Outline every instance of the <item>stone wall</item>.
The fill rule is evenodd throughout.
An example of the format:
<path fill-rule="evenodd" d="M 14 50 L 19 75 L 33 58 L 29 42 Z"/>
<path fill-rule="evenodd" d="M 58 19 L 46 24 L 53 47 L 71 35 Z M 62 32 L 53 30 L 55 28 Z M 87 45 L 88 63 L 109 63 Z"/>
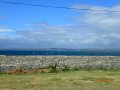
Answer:
<path fill-rule="evenodd" d="M 0 56 L 0 71 L 2 72 L 12 70 L 16 68 L 26 69 L 41 68 L 47 68 L 51 65 L 53 65 L 57 63 L 57 68 L 61 68 L 60 69 L 65 67 L 66 66 L 72 69 L 75 68 L 79 69 L 82 68 L 82 69 L 86 68 L 90 68 L 94 69 L 99 68 L 108 68 L 106 69 L 115 68 L 120 68 L 120 57 L 118 56 Z"/>

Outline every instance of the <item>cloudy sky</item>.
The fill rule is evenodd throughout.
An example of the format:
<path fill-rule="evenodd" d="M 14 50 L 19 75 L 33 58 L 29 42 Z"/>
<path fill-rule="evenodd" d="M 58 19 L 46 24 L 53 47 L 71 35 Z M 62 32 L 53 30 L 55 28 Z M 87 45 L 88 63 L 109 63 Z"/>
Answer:
<path fill-rule="evenodd" d="M 35 4 L 49 5 L 56 6 L 63 6 L 72 8 L 76 8 L 76 10 L 69 10 L 65 9 L 47 8 L 30 6 L 18 5 L 9 4 L 1 3 L 0 1 L 0 48 L 76 48 L 74 49 L 80 48 L 78 49 L 85 48 L 120 48 L 120 12 L 106 12 L 103 10 L 116 11 L 120 11 L 120 0 L 16 0 L 2 0 L 5 1 L 9 1 L 26 3 Z M 78 9 L 84 9 L 82 8 L 87 9 L 98 10 L 100 11 L 89 11 L 77 10 Z"/>

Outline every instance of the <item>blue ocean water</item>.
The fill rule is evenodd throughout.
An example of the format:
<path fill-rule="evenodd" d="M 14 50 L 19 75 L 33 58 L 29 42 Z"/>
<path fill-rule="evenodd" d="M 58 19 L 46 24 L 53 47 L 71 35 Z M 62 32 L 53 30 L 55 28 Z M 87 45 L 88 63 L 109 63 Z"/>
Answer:
<path fill-rule="evenodd" d="M 46 56 L 53 55 L 58 55 L 73 56 L 120 56 L 120 50 L 0 50 L 0 55 L 48 55 Z"/>

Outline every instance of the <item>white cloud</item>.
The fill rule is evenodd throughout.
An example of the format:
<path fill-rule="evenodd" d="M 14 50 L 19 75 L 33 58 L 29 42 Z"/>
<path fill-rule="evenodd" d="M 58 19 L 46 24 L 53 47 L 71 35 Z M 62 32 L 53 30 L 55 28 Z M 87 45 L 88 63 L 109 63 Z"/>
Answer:
<path fill-rule="evenodd" d="M 80 22 L 86 23 L 84 24 L 87 25 L 91 27 L 96 28 L 98 31 L 98 29 L 108 31 L 114 31 L 112 32 L 116 31 L 120 31 L 120 12 L 113 12 L 115 13 L 111 12 L 99 11 L 86 11 L 86 13 L 82 16 L 77 17 L 76 19 Z M 114 11 L 120 10 L 120 5 L 116 5 L 118 6 L 114 6 L 110 8 L 106 7 L 96 6 L 89 6 L 89 9 L 94 10 L 110 10 L 108 11 L 116 10 Z M 79 5 L 77 4 L 78 9 L 79 9 Z M 75 6 L 74 4 L 73 6 Z"/>
<path fill-rule="evenodd" d="M 60 47 L 79 48 L 99 48 L 104 47 L 102 48 L 111 47 L 109 48 L 118 47 L 119 49 L 120 39 L 120 34 L 119 36 L 120 30 L 120 13 L 101 12 L 95 12 L 85 11 L 84 14 L 77 17 L 75 19 L 76 22 L 72 24 L 66 25 L 51 25 L 47 23 L 35 23 L 29 24 L 30 28 L 25 29 L 25 28 L 22 30 L 16 30 L 16 33 L 15 31 L 15 30 L 4 28 L 0 28 L 0 37 L 0 41 L 2 41 L 2 45 L 7 45 L 8 43 L 13 46 L 15 45 L 20 47 L 21 45 L 24 47 Z M 85 5 L 81 5 L 77 4 L 78 5 L 73 5 L 74 8 L 88 8 L 96 10 L 118 10 L 120 9 L 120 5 L 111 7 L 110 8 L 106 7 L 96 6 Z M 15 34 L 13 36 L 7 35 L 11 32 L 15 32 Z M 1 34 L 2 33 L 6 33 L 8 34 L 6 35 Z M 76 23 L 77 21 L 77 24 L 74 24 Z"/>
<path fill-rule="evenodd" d="M 13 32 L 15 30 L 7 28 L 3 27 L 0 27 L 0 33 L 9 32 Z"/>

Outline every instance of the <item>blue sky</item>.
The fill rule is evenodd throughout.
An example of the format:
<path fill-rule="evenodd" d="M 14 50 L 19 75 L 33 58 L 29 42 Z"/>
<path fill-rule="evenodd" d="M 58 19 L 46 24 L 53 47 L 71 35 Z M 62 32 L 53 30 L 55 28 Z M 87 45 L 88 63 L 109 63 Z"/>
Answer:
<path fill-rule="evenodd" d="M 0 3 L 0 48 L 119 48 L 120 40 L 120 35 L 119 37 L 120 29 L 120 13 L 100 12 L 81 11 L 75 10 L 60 9 L 52 8 L 35 7 L 31 6 L 16 5 L 10 4 Z M 96 10 L 120 10 L 120 1 L 118 0 L 16 0 L 3 0 L 5 1 L 9 1 L 26 3 L 35 4 L 49 5 L 56 6 L 62 6 L 79 9 L 84 8 Z"/>

